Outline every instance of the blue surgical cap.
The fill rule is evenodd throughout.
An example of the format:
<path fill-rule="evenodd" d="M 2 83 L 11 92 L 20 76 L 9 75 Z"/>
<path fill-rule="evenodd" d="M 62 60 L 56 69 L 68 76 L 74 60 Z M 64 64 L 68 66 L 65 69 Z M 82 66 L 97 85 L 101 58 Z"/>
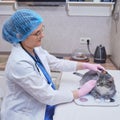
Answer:
<path fill-rule="evenodd" d="M 2 30 L 2 34 L 3 38 L 4 39 L 9 42 L 13 44 L 15 43 L 15 44 L 25 40 L 36 28 L 37 30 L 37 28 L 43 21 L 43 20 L 40 15 L 33 11 L 29 9 L 20 9 L 22 10 L 17 10 L 5 23 L 3 26 Z"/>

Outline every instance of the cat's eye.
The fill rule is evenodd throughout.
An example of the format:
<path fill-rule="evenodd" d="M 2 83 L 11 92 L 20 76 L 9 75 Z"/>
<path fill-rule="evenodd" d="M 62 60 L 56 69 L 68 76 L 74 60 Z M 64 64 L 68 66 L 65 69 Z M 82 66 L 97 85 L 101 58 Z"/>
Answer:
<path fill-rule="evenodd" d="M 100 86 L 103 86 L 105 84 L 101 83 L 100 82 Z"/>
<path fill-rule="evenodd" d="M 114 83 L 111 81 L 109 81 L 109 83 Z"/>
<path fill-rule="evenodd" d="M 100 82 L 99 84 L 98 82 L 96 86 L 100 86 Z"/>

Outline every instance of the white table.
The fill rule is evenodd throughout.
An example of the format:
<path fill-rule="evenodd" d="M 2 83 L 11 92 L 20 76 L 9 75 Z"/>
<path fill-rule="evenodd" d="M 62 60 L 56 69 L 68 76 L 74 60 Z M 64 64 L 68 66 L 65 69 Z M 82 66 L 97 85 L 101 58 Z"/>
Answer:
<path fill-rule="evenodd" d="M 89 107 L 76 105 L 74 102 L 70 102 L 72 103 L 62 104 L 57 106 L 55 111 L 54 120 L 119 120 L 120 118 L 120 106 L 114 107 L 94 107 L 96 106 L 92 107 L 91 106 Z M 60 87 L 59 89 L 65 89 L 63 90 L 69 89 L 73 90 L 79 87 L 79 81 L 81 78 L 71 73 L 73 72 L 63 72 L 61 80 Z M 118 70 L 106 70 L 114 77 L 117 90 L 120 90 L 120 71 Z M 84 73 L 87 71 L 85 70 L 81 70 L 80 73 Z"/>

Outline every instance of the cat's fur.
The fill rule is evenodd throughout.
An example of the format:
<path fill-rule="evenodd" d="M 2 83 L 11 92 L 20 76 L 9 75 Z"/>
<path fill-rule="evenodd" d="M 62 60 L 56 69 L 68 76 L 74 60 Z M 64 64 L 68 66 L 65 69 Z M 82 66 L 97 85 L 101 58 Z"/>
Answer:
<path fill-rule="evenodd" d="M 89 71 L 86 73 L 85 73 L 80 81 L 80 85 L 82 85 L 88 81 L 91 80 L 97 80 L 97 81 L 96 85 L 90 93 L 95 99 L 99 99 L 103 98 L 106 99 L 110 99 L 114 96 L 116 92 L 116 88 L 115 86 L 113 77 L 107 72 L 104 73 L 104 72 L 99 73 L 101 72 Z"/>

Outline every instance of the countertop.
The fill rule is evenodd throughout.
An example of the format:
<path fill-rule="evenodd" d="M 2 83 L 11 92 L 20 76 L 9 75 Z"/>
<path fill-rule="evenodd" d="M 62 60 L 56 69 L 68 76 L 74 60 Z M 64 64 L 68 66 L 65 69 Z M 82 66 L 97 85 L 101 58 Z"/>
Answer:
<path fill-rule="evenodd" d="M 113 70 L 117 70 L 117 68 L 113 63 L 110 58 L 111 57 L 107 57 L 106 62 L 105 63 L 101 63 L 101 65 L 105 67 L 107 69 Z M 89 61 L 88 59 L 87 62 L 93 63 L 94 63 L 93 57 L 89 57 Z M 71 57 L 64 57 L 64 59 L 68 59 L 71 60 Z M 82 62 L 86 62 L 86 61 L 79 61 Z M 78 61 L 78 60 L 77 59 L 77 61 Z"/>
<path fill-rule="evenodd" d="M 116 66 L 113 64 L 109 57 L 108 57 L 106 61 L 106 63 L 100 64 L 103 66 L 107 69 L 113 70 L 117 70 Z M 0 70 L 4 70 L 5 68 L 6 62 L 8 58 L 8 55 L 0 55 Z M 92 56 L 90 59 L 89 57 L 89 62 L 92 63 L 94 63 L 93 60 Z M 64 57 L 64 59 L 70 59 L 70 57 Z"/>

